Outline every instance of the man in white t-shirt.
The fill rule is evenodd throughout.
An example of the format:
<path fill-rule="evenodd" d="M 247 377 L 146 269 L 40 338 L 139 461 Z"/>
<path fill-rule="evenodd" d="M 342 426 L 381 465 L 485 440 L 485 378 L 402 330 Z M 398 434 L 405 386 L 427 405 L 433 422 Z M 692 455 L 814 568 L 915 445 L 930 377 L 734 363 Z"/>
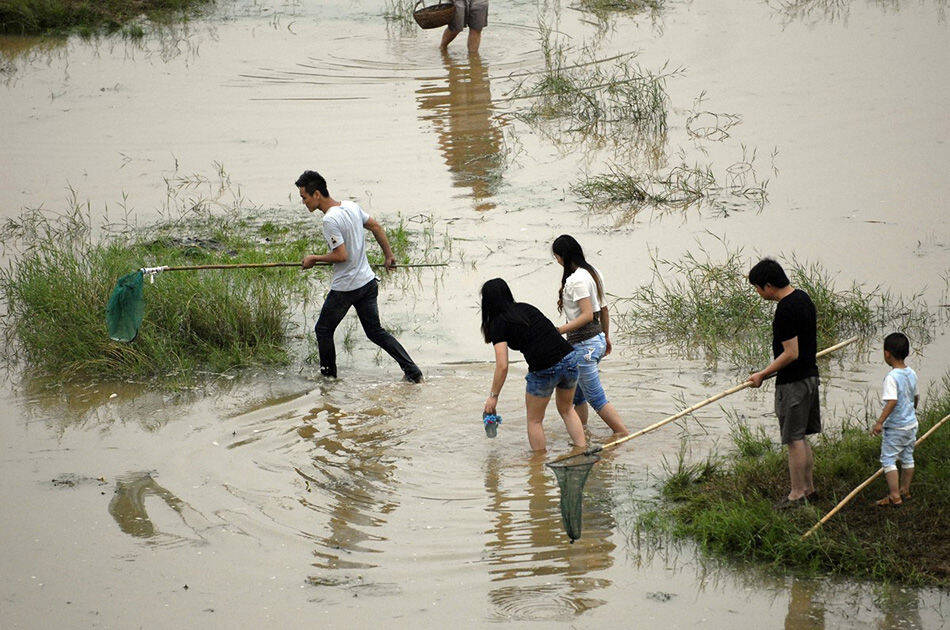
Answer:
<path fill-rule="evenodd" d="M 384 229 L 358 205 L 351 201 L 338 202 L 329 195 L 325 179 L 315 171 L 307 170 L 295 182 L 304 205 L 312 212 L 318 209 L 323 213 L 323 230 L 329 253 L 324 255 L 306 255 L 302 261 L 302 269 L 308 269 L 320 262 L 332 263 L 334 268 L 332 283 L 315 326 L 322 374 L 331 377 L 337 377 L 335 348 L 333 338 L 335 330 L 351 306 L 355 308 L 366 336 L 396 360 L 408 381 L 419 383 L 422 379 L 421 371 L 398 341 L 380 325 L 377 305 L 378 281 L 368 262 L 366 254 L 365 228 L 370 230 L 383 251 L 386 269 L 395 267 L 395 259 Z"/>

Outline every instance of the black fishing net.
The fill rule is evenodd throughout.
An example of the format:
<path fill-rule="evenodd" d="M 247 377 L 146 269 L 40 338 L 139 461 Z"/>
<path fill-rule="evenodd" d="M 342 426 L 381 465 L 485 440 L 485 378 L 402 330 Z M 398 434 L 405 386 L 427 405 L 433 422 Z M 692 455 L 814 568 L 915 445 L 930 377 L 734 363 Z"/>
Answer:
<path fill-rule="evenodd" d="M 582 529 L 582 505 L 584 485 L 592 467 L 601 458 L 595 454 L 582 453 L 564 460 L 547 464 L 555 473 L 560 489 L 560 508 L 563 524 L 566 532 L 572 543 L 580 537 Z"/>

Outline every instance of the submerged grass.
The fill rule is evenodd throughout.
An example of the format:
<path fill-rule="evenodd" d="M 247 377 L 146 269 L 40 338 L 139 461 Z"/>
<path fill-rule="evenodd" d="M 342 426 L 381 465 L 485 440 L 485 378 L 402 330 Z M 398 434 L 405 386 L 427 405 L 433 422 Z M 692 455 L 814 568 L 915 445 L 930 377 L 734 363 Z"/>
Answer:
<path fill-rule="evenodd" d="M 879 467 L 880 440 L 867 432 L 877 415 L 866 411 L 863 418 L 846 419 L 839 431 L 822 433 L 815 445 L 815 480 L 822 498 L 802 508 L 778 512 L 772 507 L 788 486 L 786 457 L 762 429 L 754 431 L 736 422 L 733 426 L 734 452 L 723 458 L 713 458 L 699 465 L 686 465 L 682 456 L 668 472 L 659 506 L 641 513 L 637 528 L 651 532 L 650 538 L 693 539 L 704 551 L 720 557 L 765 563 L 777 569 L 792 569 L 807 573 L 832 573 L 858 578 L 917 586 L 950 587 L 950 431 L 943 426 L 915 451 L 916 472 L 911 488 L 913 496 L 899 509 L 874 507 L 871 501 L 886 495 L 886 481 L 879 479 L 808 539 L 801 540 L 802 534 Z M 946 374 L 940 387 L 934 387 L 919 415 L 919 436 L 950 412 L 950 373 Z"/>
<path fill-rule="evenodd" d="M 600 21 L 604 21 L 612 15 L 617 13 L 631 15 L 641 14 L 649 12 L 654 17 L 662 10 L 665 4 L 665 0 L 580 0 L 575 4 L 579 10 L 588 12 Z"/>
<path fill-rule="evenodd" d="M 121 31 L 131 36 L 143 36 L 144 31 L 138 22 L 142 16 L 154 21 L 164 21 L 183 18 L 205 6 L 213 4 L 216 0 L 0 0 L 0 33 L 17 34 L 33 34 L 77 32 L 84 35 L 92 35 L 100 31 L 111 32 Z"/>
<path fill-rule="evenodd" d="M 767 200 L 768 180 L 758 177 L 755 167 L 755 154 L 749 155 L 744 149 L 742 157 L 717 175 L 711 164 L 688 164 L 683 155 L 679 164 L 664 172 L 635 173 L 617 164 L 611 165 L 606 173 L 586 177 L 572 187 L 573 193 L 580 195 L 593 210 L 611 212 L 620 211 L 620 222 L 632 222 L 645 208 L 660 212 L 684 211 L 692 207 L 712 206 L 720 215 L 725 216 L 748 205 L 761 211 Z"/>
<path fill-rule="evenodd" d="M 125 229 L 94 240 L 89 208 L 73 201 L 65 214 L 54 216 L 33 209 L 3 225 L 3 243 L 18 248 L 11 263 L 0 271 L 0 293 L 6 306 L 1 320 L 7 359 L 21 359 L 32 376 L 71 380 L 157 379 L 171 381 L 191 380 L 200 372 L 218 373 L 253 365 L 273 365 L 289 363 L 293 305 L 307 299 L 310 275 L 327 273 L 321 267 L 305 273 L 293 268 L 166 272 L 145 286 L 145 317 L 136 341 L 127 345 L 109 340 L 103 310 L 118 277 L 143 266 L 250 263 L 300 260 L 304 254 L 326 250 L 317 221 L 294 223 L 258 219 L 260 212 L 209 213 L 200 207 L 192 213 L 142 229 Z M 406 262 L 410 235 L 402 224 L 388 234 L 399 261 Z"/>
<path fill-rule="evenodd" d="M 534 126 L 554 123 L 557 127 L 553 133 L 546 128 L 546 133 L 560 137 L 578 136 L 587 139 L 592 138 L 600 142 L 609 141 L 632 149 L 638 146 L 648 154 L 661 151 L 666 138 L 668 99 L 665 87 L 666 80 L 680 71 L 664 67 L 656 72 L 646 70 L 637 63 L 632 54 L 606 60 L 597 60 L 592 51 L 585 49 L 577 57 L 568 58 L 569 47 L 553 28 L 542 21 L 539 25 L 539 40 L 544 60 L 544 69 L 519 84 L 514 91 L 514 99 L 527 100 L 529 104 L 515 113 L 516 117 Z"/>
<path fill-rule="evenodd" d="M 630 297 L 617 299 L 625 309 L 618 309 L 616 325 L 619 332 L 647 345 L 662 346 L 690 359 L 702 355 L 711 365 L 723 360 L 737 370 L 750 370 L 771 355 L 771 322 L 775 305 L 759 298 L 746 279 L 751 263 L 739 249 L 731 249 L 723 243 L 723 254 L 715 259 L 705 248 L 686 253 L 681 260 L 652 259 L 653 275 L 651 282 L 640 287 Z M 868 288 L 856 283 L 842 289 L 830 273 L 819 264 L 802 263 L 792 260 L 785 267 L 792 285 L 807 292 L 815 304 L 818 316 L 818 347 L 823 348 L 856 334 L 870 337 L 889 329 L 903 330 L 909 337 L 914 348 L 929 342 L 939 322 L 918 294 L 908 297 L 896 296 L 878 287 Z"/>

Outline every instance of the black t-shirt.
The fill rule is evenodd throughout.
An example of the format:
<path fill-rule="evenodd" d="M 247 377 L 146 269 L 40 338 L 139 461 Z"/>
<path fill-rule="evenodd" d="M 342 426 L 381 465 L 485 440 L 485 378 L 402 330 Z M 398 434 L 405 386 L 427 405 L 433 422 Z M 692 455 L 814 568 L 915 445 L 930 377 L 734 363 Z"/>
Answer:
<path fill-rule="evenodd" d="M 783 351 L 782 342 L 798 337 L 799 358 L 777 372 L 777 384 L 792 382 L 819 375 L 816 362 L 817 338 L 816 308 L 807 293 L 797 288 L 790 294 L 778 302 L 773 322 L 773 356 L 778 357 Z"/>
<path fill-rule="evenodd" d="M 559 334 L 555 325 L 536 308 L 528 303 L 516 303 L 492 321 L 489 331 L 489 338 L 491 343 L 507 342 L 510 348 L 522 352 L 527 362 L 529 371 L 533 372 L 549 368 L 555 365 L 568 354 L 573 351 L 573 347 Z"/>

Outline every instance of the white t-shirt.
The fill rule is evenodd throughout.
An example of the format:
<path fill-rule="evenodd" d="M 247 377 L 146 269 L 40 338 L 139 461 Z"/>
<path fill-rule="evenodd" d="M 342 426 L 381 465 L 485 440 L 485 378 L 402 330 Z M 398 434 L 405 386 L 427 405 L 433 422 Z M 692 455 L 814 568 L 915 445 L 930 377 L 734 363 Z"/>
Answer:
<path fill-rule="evenodd" d="M 371 217 L 358 205 L 351 201 L 345 201 L 327 211 L 323 218 L 322 226 L 329 252 L 344 243 L 347 254 L 347 261 L 333 264 L 333 277 L 330 290 L 349 291 L 361 288 L 376 277 L 369 264 L 366 254 L 366 242 L 364 225 Z"/>
<path fill-rule="evenodd" d="M 598 313 L 602 307 L 599 301 L 596 282 L 593 277 L 586 269 L 578 268 L 566 279 L 562 295 L 564 313 L 568 321 L 575 319 L 581 314 L 581 309 L 577 302 L 583 298 L 589 298 L 594 313 Z M 603 278 L 599 271 L 595 270 L 603 283 Z"/>
<path fill-rule="evenodd" d="M 885 420 L 884 426 L 888 428 L 910 430 L 918 426 L 914 404 L 914 400 L 917 394 L 917 377 L 915 372 L 910 368 L 891 369 L 884 380 L 882 399 L 884 403 L 893 400 L 897 401 L 896 407 Z"/>

